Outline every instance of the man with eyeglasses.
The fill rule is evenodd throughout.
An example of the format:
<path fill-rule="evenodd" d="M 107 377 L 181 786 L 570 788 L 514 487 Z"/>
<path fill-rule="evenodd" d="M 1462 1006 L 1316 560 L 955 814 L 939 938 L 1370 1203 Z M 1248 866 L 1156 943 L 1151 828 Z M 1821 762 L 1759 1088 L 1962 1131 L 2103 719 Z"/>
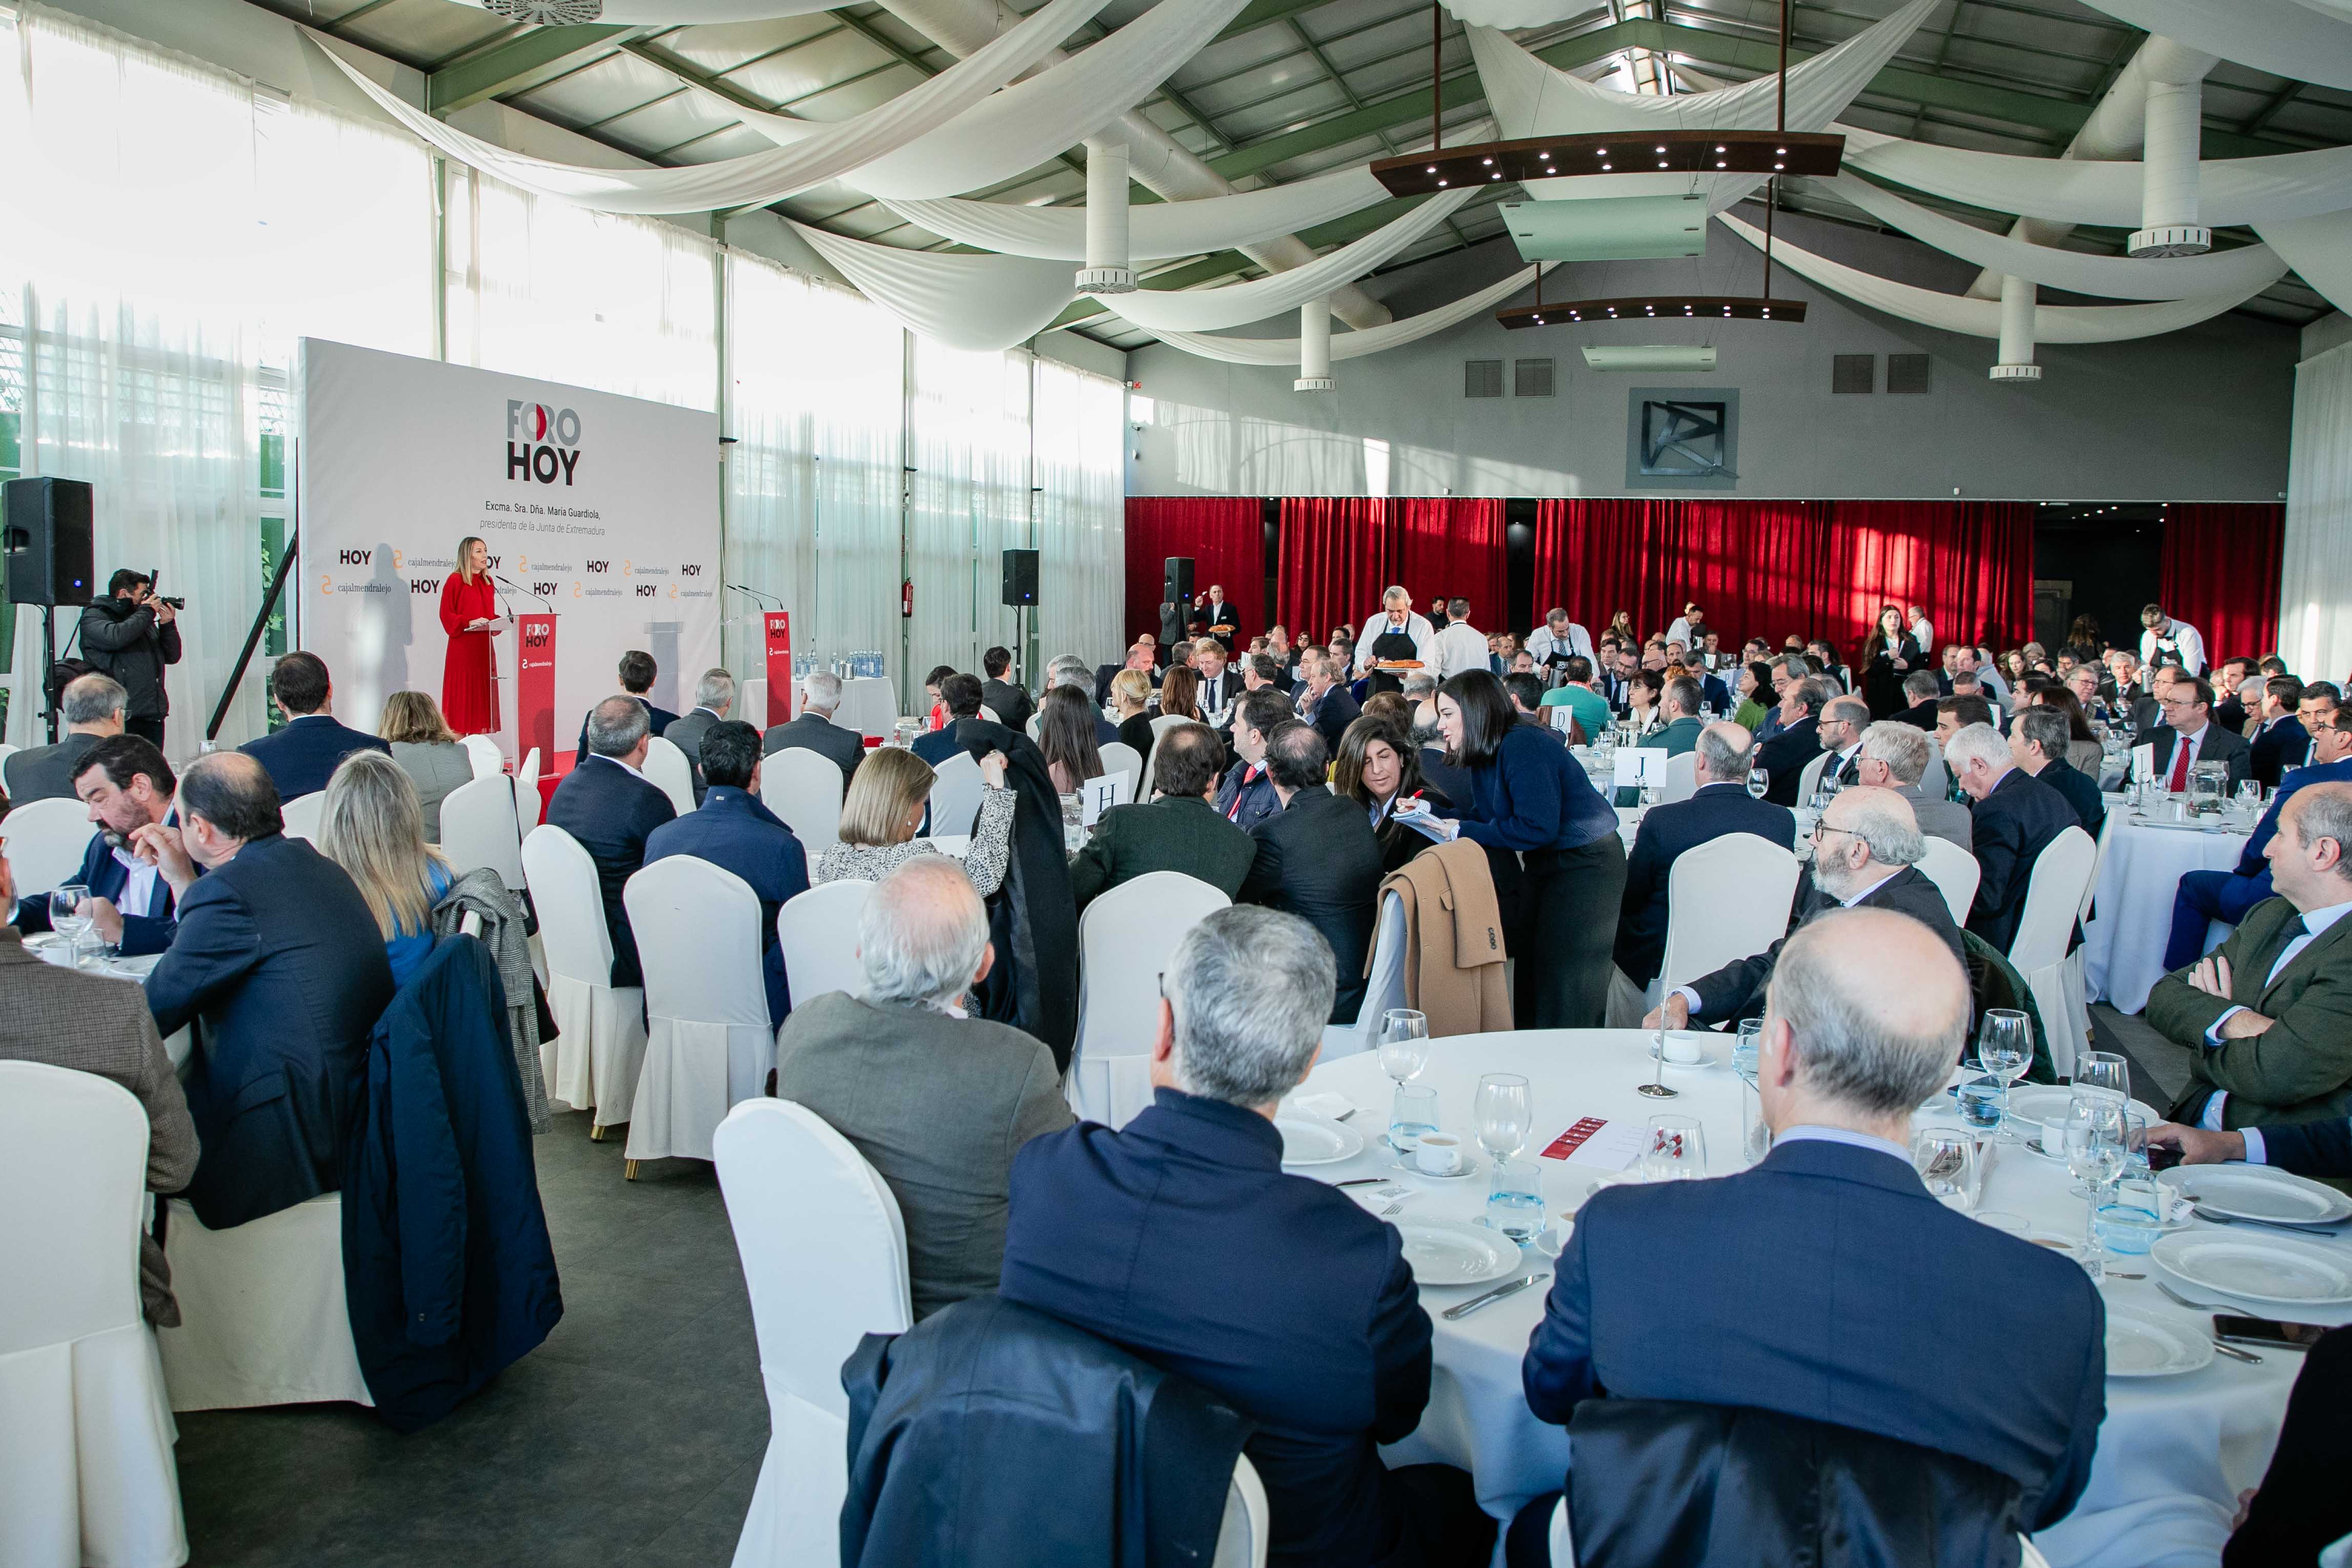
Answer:
<path fill-rule="evenodd" d="M 2228 871 L 2194 871 L 2182 874 L 2177 890 L 2165 963 L 2168 972 L 2184 968 L 2200 956 L 2210 921 L 2237 925 L 2274 893 L 2267 847 L 2277 833 L 2284 808 L 2298 790 L 2316 783 L 2352 783 L 2352 728 L 2344 722 L 2350 717 L 2334 705 L 2331 686 L 2324 723 L 2314 717 L 2312 761 L 2305 767 L 2289 770 L 2248 842 L 2236 867 Z"/>
<path fill-rule="evenodd" d="M 2210 723 L 2213 690 L 2202 678 L 2177 674 L 2158 690 L 2158 699 L 2165 722 L 2152 734 L 2154 776 L 2164 780 L 2167 791 L 2180 792 L 2189 789 L 2192 766 L 2200 761 L 2218 761 L 2227 765 L 2226 790 L 2231 792 L 2250 775 L 2251 748 L 2245 738 Z"/>

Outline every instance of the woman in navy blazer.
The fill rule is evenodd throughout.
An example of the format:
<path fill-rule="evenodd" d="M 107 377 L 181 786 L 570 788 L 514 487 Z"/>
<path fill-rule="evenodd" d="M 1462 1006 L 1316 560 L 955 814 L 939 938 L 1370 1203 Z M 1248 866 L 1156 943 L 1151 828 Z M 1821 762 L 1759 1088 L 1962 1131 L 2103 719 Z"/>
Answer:
<path fill-rule="evenodd" d="M 1447 764 L 1467 770 L 1473 785 L 1469 800 L 1455 801 L 1459 834 L 1485 846 L 1495 878 L 1507 948 L 1517 959 L 1514 1015 L 1520 1029 L 1596 1028 L 1603 1024 L 1618 914 L 1628 869 L 1615 814 L 1570 753 L 1548 730 L 1518 724 L 1502 684 L 1487 672 L 1470 671 L 1445 681 L 1437 695 L 1439 727 L 1447 747 Z"/>

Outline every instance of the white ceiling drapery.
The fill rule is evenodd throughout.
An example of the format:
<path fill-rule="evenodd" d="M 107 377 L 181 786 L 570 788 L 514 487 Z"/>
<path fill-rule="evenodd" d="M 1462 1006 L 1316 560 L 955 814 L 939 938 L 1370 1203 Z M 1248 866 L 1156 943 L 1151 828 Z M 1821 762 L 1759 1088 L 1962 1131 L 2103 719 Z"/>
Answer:
<path fill-rule="evenodd" d="M 2310 217 L 2263 222 L 2256 226 L 2257 235 L 2293 267 L 2302 280 L 2340 309 L 2352 314 L 2352 211 L 2340 211 Z"/>
<path fill-rule="evenodd" d="M 2092 7 L 2142 29 L 2221 57 L 2294 80 L 2352 89 L 2352 16 L 2340 5 L 2300 0 L 2084 0 Z"/>
<path fill-rule="evenodd" d="M 1363 165 L 1276 186 L 1213 197 L 1132 205 L 1129 210 L 1130 256 L 1136 260 L 1162 259 L 1235 248 L 1317 225 L 1389 199 L 1390 193 Z M 883 204 L 902 219 L 950 240 L 1008 255 L 1075 262 L 1086 259 L 1086 214 L 1082 206 L 1044 207 L 951 198 L 884 200 Z"/>
<path fill-rule="evenodd" d="M 602 0 L 596 15 L 557 18 L 566 20 L 637 26 L 710 25 L 776 19 L 806 15 L 831 8 L 838 0 Z M 504 16 L 507 11 L 480 0 L 461 1 Z"/>
<path fill-rule="evenodd" d="M 869 298 L 919 335 L 963 350 L 999 350 L 1024 341 L 1044 329 L 1076 296 L 1072 270 L 1066 264 L 994 255 L 925 252 L 861 241 L 795 223 L 793 230 Z"/>
<path fill-rule="evenodd" d="M 1559 263 L 1548 262 L 1517 268 L 1496 283 L 1435 309 L 1372 328 L 1332 335 L 1329 352 L 1334 361 L 1353 359 L 1400 347 L 1447 329 L 1495 307 L 1534 282 L 1539 271 L 1549 274 Z M 1152 332 L 1161 342 L 1198 356 L 1232 363 L 1265 366 L 1297 365 L 1301 361 L 1300 339 L 1236 338 L 1171 330 Z"/>

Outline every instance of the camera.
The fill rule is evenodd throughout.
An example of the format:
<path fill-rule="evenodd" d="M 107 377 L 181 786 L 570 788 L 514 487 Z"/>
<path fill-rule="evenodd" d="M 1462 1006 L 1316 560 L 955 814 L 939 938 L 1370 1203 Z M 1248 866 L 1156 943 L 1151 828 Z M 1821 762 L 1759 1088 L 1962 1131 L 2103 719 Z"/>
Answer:
<path fill-rule="evenodd" d="M 155 591 L 155 585 L 160 582 L 161 571 L 159 567 L 149 573 L 149 601 L 169 606 L 176 612 L 185 609 L 185 597 L 164 596 Z"/>

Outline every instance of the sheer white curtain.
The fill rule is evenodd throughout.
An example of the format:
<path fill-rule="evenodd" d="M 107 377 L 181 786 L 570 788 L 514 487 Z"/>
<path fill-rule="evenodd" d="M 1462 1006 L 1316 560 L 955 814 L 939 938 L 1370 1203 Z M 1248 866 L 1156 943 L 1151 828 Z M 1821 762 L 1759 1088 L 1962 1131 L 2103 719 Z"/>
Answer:
<path fill-rule="evenodd" d="M 2299 364 L 2294 405 L 2288 499 L 2283 552 L 2281 655 L 2293 668 L 2315 678 L 2336 678 L 2352 664 L 2352 344 L 2347 342 Z"/>
<path fill-rule="evenodd" d="M 1041 357 L 1034 361 L 1035 389 L 1033 427 L 1038 494 L 1037 547 L 1040 550 L 1040 653 L 1045 660 L 1072 653 L 1092 664 L 1118 661 L 1121 645 L 1124 597 L 1123 461 L 1125 388 L 1116 381 Z"/>
<path fill-rule="evenodd" d="M 969 352 L 919 338 L 912 340 L 908 407 L 911 500 L 907 517 L 907 550 L 916 611 L 908 632 L 909 687 L 938 664 L 980 674 L 982 653 L 990 645 L 1015 646 L 1016 612 L 1001 605 L 1002 549 L 1031 544 L 1030 413 L 1032 355 L 1021 350 Z"/>

